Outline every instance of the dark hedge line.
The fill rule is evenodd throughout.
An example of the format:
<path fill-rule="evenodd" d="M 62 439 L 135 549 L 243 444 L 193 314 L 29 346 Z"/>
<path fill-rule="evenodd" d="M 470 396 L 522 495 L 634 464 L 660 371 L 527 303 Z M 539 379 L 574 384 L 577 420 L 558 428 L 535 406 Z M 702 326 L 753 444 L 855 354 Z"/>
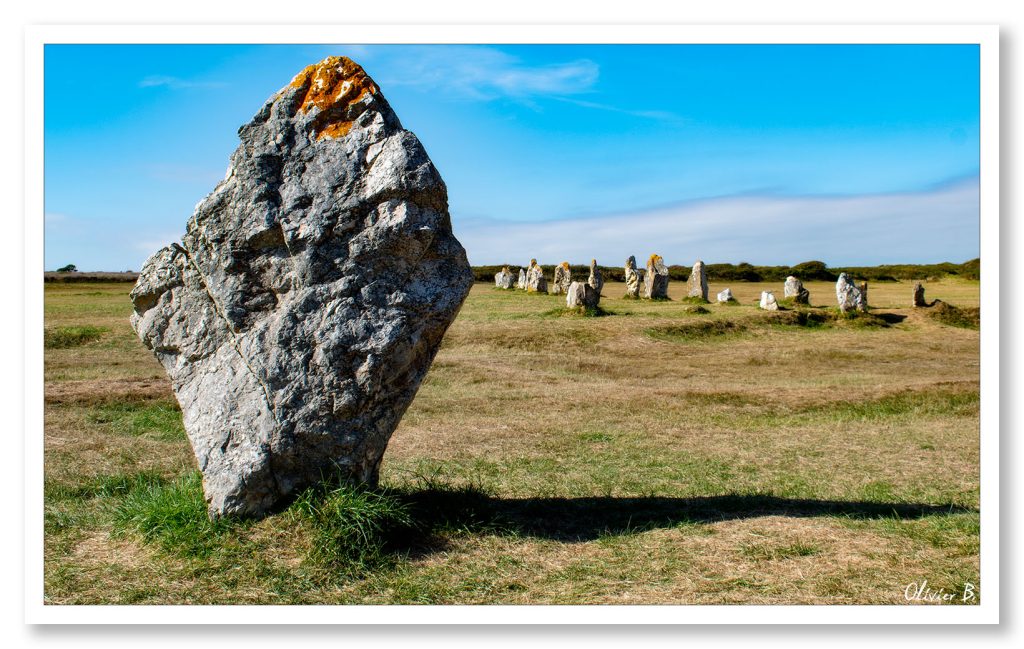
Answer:
<path fill-rule="evenodd" d="M 924 280 L 953 276 L 974 280 L 980 280 L 980 259 L 974 259 L 961 264 L 945 263 L 917 265 L 906 264 L 865 267 L 840 267 L 830 268 L 822 261 L 808 261 L 792 266 L 755 266 L 747 263 L 731 264 L 707 264 L 709 278 L 713 281 L 785 281 L 786 276 L 793 275 L 803 281 L 836 281 L 840 272 L 847 272 L 857 280 L 871 281 Z M 495 274 L 501 270 L 503 265 L 473 266 L 474 277 L 477 281 L 493 283 Z M 610 281 L 624 282 L 624 271 L 622 267 L 599 266 L 605 279 Z M 674 281 L 686 281 L 691 271 L 690 266 L 672 265 L 668 267 L 670 279 Z M 574 278 L 586 278 L 589 274 L 589 265 L 571 265 L 571 273 Z M 551 277 L 554 272 L 554 265 L 542 264 L 545 275 Z M 507 264 L 513 274 L 518 275 L 519 265 Z M 642 261 L 638 260 L 638 266 L 643 267 Z"/>

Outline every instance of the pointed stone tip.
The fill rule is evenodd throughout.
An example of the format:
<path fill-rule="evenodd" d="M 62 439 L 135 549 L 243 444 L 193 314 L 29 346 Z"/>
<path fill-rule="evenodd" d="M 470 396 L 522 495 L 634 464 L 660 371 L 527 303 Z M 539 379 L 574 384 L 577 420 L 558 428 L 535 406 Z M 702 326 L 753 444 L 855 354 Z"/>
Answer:
<path fill-rule="evenodd" d="M 315 126 L 317 139 L 344 137 L 352 127 L 352 121 L 345 118 L 349 107 L 379 93 L 379 88 L 359 64 L 344 56 L 329 56 L 318 63 L 309 65 L 296 75 L 290 83 L 289 87 L 302 89 L 304 93 L 297 109 L 305 113 L 318 108 L 319 114 Z"/>

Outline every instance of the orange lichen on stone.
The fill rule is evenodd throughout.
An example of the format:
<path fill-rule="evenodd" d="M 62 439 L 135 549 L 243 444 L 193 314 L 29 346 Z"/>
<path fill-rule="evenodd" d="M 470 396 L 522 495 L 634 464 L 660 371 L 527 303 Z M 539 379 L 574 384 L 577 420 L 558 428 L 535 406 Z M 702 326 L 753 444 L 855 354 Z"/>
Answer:
<path fill-rule="evenodd" d="M 652 254 L 648 262 L 648 268 L 653 267 L 662 262 L 662 257 L 656 254 Z"/>
<path fill-rule="evenodd" d="M 314 129 L 318 140 L 324 137 L 336 138 L 345 136 L 352 127 L 352 121 L 346 119 L 349 107 L 361 101 L 368 95 L 375 95 L 380 91 L 372 80 L 359 65 L 346 57 L 327 57 L 317 64 L 308 66 L 295 77 L 290 85 L 296 88 L 305 88 L 305 93 L 298 108 L 305 113 L 315 107 L 321 112 L 314 118 Z"/>
<path fill-rule="evenodd" d="M 566 261 L 561 262 L 561 266 L 564 270 L 568 271 L 570 268 L 570 263 Z"/>

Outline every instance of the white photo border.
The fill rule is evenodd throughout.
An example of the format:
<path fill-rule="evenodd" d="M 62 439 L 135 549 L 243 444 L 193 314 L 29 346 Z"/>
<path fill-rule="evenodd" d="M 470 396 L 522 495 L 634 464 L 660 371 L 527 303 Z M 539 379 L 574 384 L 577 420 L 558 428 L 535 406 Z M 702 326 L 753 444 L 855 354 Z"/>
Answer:
<path fill-rule="evenodd" d="M 999 622 L 999 176 L 999 27 L 992 25 L 390 25 L 240 26 L 184 25 L 53 25 L 25 27 L 25 350 L 25 372 L 25 622 L 31 624 L 288 624 L 737 624 L 995 624 Z M 978 44 L 980 52 L 980 181 L 981 306 L 985 316 L 981 329 L 981 603 L 975 606 L 872 605 L 868 606 L 714 605 L 468 606 L 328 605 L 306 606 L 137 606 L 45 605 L 43 575 L 43 285 L 40 274 L 43 270 L 43 51 L 45 44 L 715 44 Z"/>

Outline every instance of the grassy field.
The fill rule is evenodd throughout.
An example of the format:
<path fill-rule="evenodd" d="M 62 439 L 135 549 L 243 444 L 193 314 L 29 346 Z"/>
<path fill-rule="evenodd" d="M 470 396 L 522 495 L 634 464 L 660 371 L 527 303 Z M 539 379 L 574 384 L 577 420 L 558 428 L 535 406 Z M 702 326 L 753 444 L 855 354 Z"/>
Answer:
<path fill-rule="evenodd" d="M 876 283 L 869 290 L 874 316 L 844 319 L 831 308 L 769 315 L 755 307 L 763 288 L 782 296 L 781 284 L 731 284 L 739 305 L 697 307 L 680 299 L 683 285 L 670 284 L 671 302 L 627 301 L 621 283 L 604 286 L 606 317 L 565 315 L 563 298 L 502 291 L 478 283 L 451 329 L 416 399 L 393 436 L 382 470 L 383 495 L 349 492 L 302 498 L 285 512 L 257 522 L 212 524 L 205 519 L 195 464 L 167 378 L 128 326 L 130 284 L 120 283 L 46 284 L 45 417 L 45 593 L 54 604 L 135 603 L 720 603 L 903 604 L 905 587 L 913 581 L 960 595 L 968 581 L 979 595 L 979 334 L 970 317 L 933 318 L 929 309 L 910 309 L 911 283 Z M 961 307 L 978 307 L 979 283 L 949 280 L 927 284 L 927 297 Z M 813 305 L 835 305 L 833 284 L 808 283 Z M 368 552 L 348 552 L 370 537 L 383 539 Z M 365 523 L 343 517 L 354 510 L 375 512 Z"/>

